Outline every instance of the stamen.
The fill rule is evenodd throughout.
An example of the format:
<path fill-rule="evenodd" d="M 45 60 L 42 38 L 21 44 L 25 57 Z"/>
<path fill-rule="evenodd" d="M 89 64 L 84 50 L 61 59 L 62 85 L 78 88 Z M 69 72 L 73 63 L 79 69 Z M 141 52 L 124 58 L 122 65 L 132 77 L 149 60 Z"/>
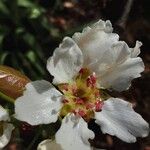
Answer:
<path fill-rule="evenodd" d="M 81 117 L 84 117 L 86 115 L 85 111 L 81 110 L 79 110 L 78 113 Z"/>
<path fill-rule="evenodd" d="M 71 89 L 72 87 L 72 91 L 73 95 L 76 95 L 77 89 L 78 88 L 74 85 L 72 85 Z"/>
<path fill-rule="evenodd" d="M 68 85 L 66 83 L 63 87 L 63 90 L 68 91 Z"/>
<path fill-rule="evenodd" d="M 80 98 L 76 98 L 75 100 L 76 104 L 84 104 L 84 100 Z"/>
<path fill-rule="evenodd" d="M 81 74 L 83 74 L 85 69 L 83 68 L 81 68 L 79 72 Z"/>
<path fill-rule="evenodd" d="M 87 86 L 90 87 L 95 87 L 96 82 L 96 78 L 95 74 L 92 75 L 87 78 Z"/>
<path fill-rule="evenodd" d="M 100 93 L 98 89 L 95 93 L 95 97 L 100 97 Z"/>
<path fill-rule="evenodd" d="M 98 100 L 95 104 L 95 111 L 97 111 L 97 112 L 101 110 L 103 105 L 103 102 L 99 101 Z"/>
<path fill-rule="evenodd" d="M 95 86 L 96 82 L 96 76 L 94 72 L 93 75 L 90 76 L 92 84 L 94 84 Z"/>
<path fill-rule="evenodd" d="M 86 79 L 90 74 L 90 70 L 86 68 L 81 68 L 79 72 L 79 77 L 82 79 Z"/>
<path fill-rule="evenodd" d="M 94 106 L 94 104 L 88 103 L 86 106 L 87 111 L 88 109 L 92 109 Z"/>
<path fill-rule="evenodd" d="M 62 101 L 64 104 L 69 102 L 67 99 L 63 99 Z"/>
<path fill-rule="evenodd" d="M 75 116 L 76 115 L 79 113 L 75 110 L 72 110 L 72 114 L 73 112 Z"/>
<path fill-rule="evenodd" d="M 95 73 L 91 73 L 89 69 L 85 68 L 81 68 L 78 75 L 73 82 L 66 84 L 61 85 L 60 87 L 61 91 L 62 89 L 64 94 L 64 99 L 61 101 L 65 104 L 64 105 L 61 110 L 61 113 L 59 113 L 63 116 L 67 115 L 68 113 L 72 113 L 76 116 L 79 116 L 85 118 L 83 119 L 88 119 L 92 117 L 90 116 L 94 116 L 94 111 L 99 111 L 102 109 L 103 103 L 101 100 L 101 95 L 99 90 L 96 86 L 96 81 L 97 79 Z"/>

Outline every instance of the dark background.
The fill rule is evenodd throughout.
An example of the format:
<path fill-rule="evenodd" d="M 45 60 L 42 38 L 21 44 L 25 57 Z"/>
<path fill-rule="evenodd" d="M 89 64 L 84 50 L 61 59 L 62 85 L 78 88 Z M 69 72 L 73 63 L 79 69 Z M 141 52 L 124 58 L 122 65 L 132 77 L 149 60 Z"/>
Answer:
<path fill-rule="evenodd" d="M 145 70 L 142 74 L 142 78 L 136 79 L 132 82 L 132 87 L 126 92 L 121 93 L 120 96 L 133 103 L 136 111 L 142 115 L 144 119 L 150 122 L 150 98 L 149 94 L 150 90 L 150 28 L 150 0 L 32 0 L 1 0 L 0 3 L 0 64 L 10 66 L 19 70 L 28 76 L 31 80 L 35 80 L 44 78 L 51 81 L 51 78 L 46 70 L 45 66 L 47 58 L 52 54 L 54 50 L 62 40 L 64 36 L 71 36 L 74 32 L 81 31 L 85 25 L 86 26 L 100 19 L 109 20 L 113 23 L 114 31 L 120 35 L 120 39 L 126 41 L 132 48 L 135 44 L 135 41 L 138 40 L 142 41 L 143 45 L 141 49 L 140 57 L 142 57 L 145 64 Z M 133 144 L 127 144 L 114 137 L 106 135 L 101 135 L 97 134 L 95 142 L 91 142 L 99 147 L 103 147 L 112 150 L 150 150 L 150 137 L 142 139 L 140 137 L 137 142 Z M 10 144 L 6 149 L 16 150 L 17 149 L 15 145 Z M 91 125 L 96 131 L 97 133 L 101 132 L 93 125 Z"/>

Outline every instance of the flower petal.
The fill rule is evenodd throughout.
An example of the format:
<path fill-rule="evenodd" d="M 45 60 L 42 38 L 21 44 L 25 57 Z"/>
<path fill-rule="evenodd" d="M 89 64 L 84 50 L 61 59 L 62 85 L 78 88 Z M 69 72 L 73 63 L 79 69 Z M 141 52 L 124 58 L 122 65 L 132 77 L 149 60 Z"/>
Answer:
<path fill-rule="evenodd" d="M 122 91 L 128 89 L 130 87 L 131 83 L 131 81 L 135 78 L 137 78 L 141 76 L 141 74 L 140 73 L 144 71 L 144 66 L 143 62 L 141 58 L 137 57 L 138 58 L 128 58 L 125 62 L 118 65 L 112 67 L 107 70 L 103 75 L 98 77 L 99 79 L 99 86 L 106 88 L 111 88 L 118 91 Z"/>
<path fill-rule="evenodd" d="M 56 142 L 61 145 L 62 149 L 65 150 L 78 150 L 76 149 L 85 150 L 91 150 L 90 143 L 88 141 L 89 139 L 93 139 L 94 137 L 94 133 L 90 130 L 88 129 L 87 124 L 82 118 L 78 118 L 80 119 L 76 122 L 74 116 L 72 115 L 68 115 L 63 119 L 62 124 L 60 128 L 56 134 Z"/>
<path fill-rule="evenodd" d="M 62 97 L 61 93 L 54 88 L 53 85 L 46 81 L 42 80 L 41 81 L 37 81 L 29 83 L 26 85 L 26 89 L 23 96 L 18 98 L 15 102 L 15 116 L 18 120 L 25 121 L 32 125 L 45 124 L 51 123 L 56 121 L 57 120 L 59 111 L 62 105 L 61 99 Z"/>
<path fill-rule="evenodd" d="M 109 50 L 112 45 L 113 44 L 119 41 L 119 37 L 117 34 L 113 33 L 111 33 L 112 29 L 112 25 L 111 25 L 110 21 L 103 22 L 105 21 L 100 20 L 92 26 L 90 27 L 85 28 L 82 33 L 75 33 L 72 38 L 73 38 L 78 45 L 79 47 L 82 51 L 84 58 L 84 65 L 85 67 L 89 65 L 89 64 L 93 64 L 96 61 L 100 60 L 104 55 L 105 52 Z"/>
<path fill-rule="evenodd" d="M 56 143 L 57 142 L 50 140 L 52 139 L 47 139 L 45 140 L 40 143 L 39 144 L 37 148 L 37 150 L 63 150 L 60 145 Z"/>
<path fill-rule="evenodd" d="M 117 65 L 119 65 L 125 61 L 129 58 L 130 58 L 130 51 L 128 46 L 125 42 L 121 41 L 118 42 L 112 45 L 112 47 L 110 49 L 103 53 L 102 57 L 101 55 L 98 61 L 94 63 L 89 65 L 88 67 L 94 72 L 95 72 L 98 78 L 98 79 L 100 83 L 102 79 L 103 81 L 103 75 L 107 74 L 113 67 L 113 71 L 114 69 Z M 105 86 L 104 84 L 103 86 Z"/>
<path fill-rule="evenodd" d="M 128 89 L 131 83 L 131 81 L 135 78 L 140 77 L 140 73 L 144 70 L 144 65 L 141 59 L 136 57 L 139 55 L 140 51 L 140 46 L 143 44 L 137 40 L 135 48 L 129 48 L 127 44 L 123 41 L 119 41 L 119 37 L 116 33 L 112 33 L 113 28 L 109 20 L 105 22 L 101 20 L 96 23 L 90 27 L 85 28 L 82 33 L 75 33 L 72 38 L 73 38 L 79 47 L 82 51 L 84 58 L 84 62 L 83 66 L 88 68 L 93 72 L 95 72 L 98 79 L 98 85 L 96 85 L 100 88 L 107 88 L 111 89 L 111 88 L 118 91 L 122 91 Z"/>
<path fill-rule="evenodd" d="M 131 51 L 131 57 L 133 57 L 133 58 L 138 56 L 140 53 L 140 48 L 142 45 L 143 44 L 139 41 L 136 41 L 136 43 L 135 47 L 130 49 Z"/>
<path fill-rule="evenodd" d="M 117 98 L 111 98 L 106 101 L 105 101 L 101 112 L 96 112 L 95 115 L 96 123 L 100 125 L 103 133 L 107 133 L 111 135 L 115 135 L 116 136 L 122 140 L 129 143 L 134 142 L 136 141 L 136 137 L 144 137 L 148 135 L 149 129 L 148 123 L 137 113 L 133 110 L 131 103 L 125 101 Z"/>
<path fill-rule="evenodd" d="M 3 131 L 4 129 L 3 134 L 4 135 L 0 136 L 0 149 L 1 149 L 7 145 L 10 140 L 12 131 L 14 128 L 14 126 L 12 124 L 4 123 Z"/>
<path fill-rule="evenodd" d="M 61 148 L 60 144 L 57 144 L 56 141 L 54 141 L 50 139 L 47 139 L 38 144 L 37 150 L 65 150 Z M 90 149 L 92 150 L 104 150 L 106 149 L 94 148 L 94 147 Z M 70 150 L 72 150 L 71 147 Z"/>
<path fill-rule="evenodd" d="M 0 121 L 5 121 L 9 120 L 9 116 L 6 110 L 0 105 Z"/>
<path fill-rule="evenodd" d="M 48 59 L 47 64 L 47 68 L 48 70 L 54 77 L 53 83 L 56 84 L 63 83 L 67 83 L 72 80 L 73 77 L 78 73 L 82 66 L 83 60 L 82 53 L 77 45 L 71 38 L 67 37 L 66 37 L 60 45 L 54 52 L 53 56 Z"/>

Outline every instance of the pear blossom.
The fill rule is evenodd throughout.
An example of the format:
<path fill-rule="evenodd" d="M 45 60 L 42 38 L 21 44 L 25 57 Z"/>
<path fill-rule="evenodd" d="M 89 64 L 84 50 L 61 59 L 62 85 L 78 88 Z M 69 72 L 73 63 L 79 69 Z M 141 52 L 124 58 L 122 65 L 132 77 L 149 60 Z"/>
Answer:
<path fill-rule="evenodd" d="M 11 123 L 8 123 L 9 119 L 10 119 L 8 114 L 6 110 L 1 106 L 0 107 L 0 149 L 2 149 L 7 145 L 10 140 L 12 131 L 13 131 L 14 127 Z"/>
<path fill-rule="evenodd" d="M 113 31 L 110 21 L 104 21 L 100 20 L 90 27 L 86 27 L 81 33 L 75 33 L 72 38 L 66 36 L 58 48 L 56 48 L 52 56 L 47 60 L 47 69 L 54 78 L 52 84 L 44 80 L 35 81 L 27 84 L 23 96 L 19 97 L 15 102 L 15 117 L 32 125 L 47 124 L 52 123 L 57 121 L 58 117 L 62 118 L 61 126 L 55 136 L 55 142 L 57 143 L 56 150 L 74 150 L 78 149 L 89 150 L 94 150 L 90 145 L 89 139 L 94 139 L 95 135 L 93 131 L 88 128 L 88 123 L 91 119 L 95 119 L 95 123 L 101 127 L 102 132 L 115 136 L 128 143 L 135 142 L 137 137 L 144 137 L 148 135 L 149 129 L 148 123 L 137 113 L 132 109 L 132 104 L 119 98 L 114 98 L 105 94 L 104 89 L 110 90 L 123 91 L 129 88 L 133 79 L 142 76 L 140 75 L 144 68 L 143 60 L 139 57 L 141 42 L 137 41 L 135 47 L 131 48 L 123 41 L 119 41 L 119 36 L 111 31 Z M 53 147 L 50 142 L 46 141 L 45 143 L 45 147 Z"/>
<path fill-rule="evenodd" d="M 63 150 L 60 146 L 59 144 L 58 144 L 54 141 L 50 139 L 47 139 L 45 140 L 40 143 L 39 144 L 37 148 L 37 150 L 49 150 L 51 148 L 53 150 Z M 91 150 L 106 150 L 104 149 L 94 148 Z"/>

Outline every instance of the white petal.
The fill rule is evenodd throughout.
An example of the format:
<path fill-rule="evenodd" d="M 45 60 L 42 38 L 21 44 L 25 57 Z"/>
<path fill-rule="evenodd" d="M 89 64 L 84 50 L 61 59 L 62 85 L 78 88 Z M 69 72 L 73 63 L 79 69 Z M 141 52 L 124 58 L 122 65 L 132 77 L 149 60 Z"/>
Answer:
<path fill-rule="evenodd" d="M 24 92 L 23 96 L 18 98 L 15 102 L 15 116 L 18 120 L 25 121 L 32 125 L 44 124 L 48 124 L 49 123 L 54 122 L 57 120 L 59 111 L 62 105 L 61 98 L 62 97 L 61 93 L 54 88 L 49 82 L 42 80 L 41 81 L 37 81 L 29 83 L 26 85 L 26 89 Z"/>
<path fill-rule="evenodd" d="M 144 71 L 144 66 L 143 62 L 141 58 L 137 57 L 138 58 L 128 58 L 125 62 L 115 66 L 115 65 L 107 70 L 103 75 L 98 77 L 99 78 L 99 82 L 100 86 L 104 87 L 105 88 L 111 88 L 118 91 L 122 91 L 128 89 L 130 87 L 131 83 L 131 81 L 135 78 L 137 78 L 141 76 L 141 74 L 140 73 Z"/>
<path fill-rule="evenodd" d="M 94 137 L 94 133 L 90 130 L 88 129 L 87 124 L 82 118 L 79 118 L 78 122 L 74 122 L 74 119 L 72 119 L 73 115 L 68 115 L 63 119 L 62 124 L 60 128 L 56 134 L 56 142 L 61 145 L 62 149 L 65 150 L 91 150 L 90 143 L 88 141 L 89 139 L 93 139 Z"/>
<path fill-rule="evenodd" d="M 53 83 L 57 84 L 62 83 L 67 83 L 72 80 L 72 78 L 76 76 L 77 72 L 78 73 L 82 66 L 83 60 L 82 52 L 81 51 L 77 45 L 71 38 L 67 37 L 66 37 L 60 45 L 54 52 L 53 56 L 48 59 L 47 64 L 47 68 L 48 70 L 54 77 Z"/>
<path fill-rule="evenodd" d="M 142 45 L 143 44 L 139 41 L 136 41 L 136 43 L 135 47 L 130 49 L 131 51 L 131 57 L 137 57 L 140 53 L 140 48 Z"/>
<path fill-rule="evenodd" d="M 12 131 L 14 128 L 14 126 L 12 124 L 4 123 L 3 131 L 4 129 L 3 134 L 4 135 L 0 136 L 0 149 L 1 149 L 7 145 L 10 140 Z"/>
<path fill-rule="evenodd" d="M 121 41 L 118 42 L 112 45 L 110 49 L 104 52 L 102 56 L 101 55 L 98 61 L 94 63 L 89 65 L 90 70 L 91 70 L 96 73 L 96 74 L 98 78 L 98 79 L 100 83 L 102 79 L 103 81 L 103 75 L 107 74 L 107 72 L 111 72 L 110 71 L 113 67 L 113 71 L 115 69 L 117 65 L 119 65 L 125 61 L 129 58 L 130 58 L 130 50 L 128 46 L 125 42 Z"/>
<path fill-rule="evenodd" d="M 9 120 L 9 116 L 6 110 L 0 105 L 0 121 L 5 121 Z"/>
<path fill-rule="evenodd" d="M 116 33 L 112 33 L 113 28 L 109 20 L 105 22 L 101 20 L 96 23 L 90 27 L 85 28 L 82 33 L 75 33 L 72 38 L 73 38 L 78 45 L 80 49 L 81 49 L 84 57 L 84 62 L 83 66 L 88 68 L 93 72 L 95 72 L 98 79 L 98 87 L 107 88 L 111 88 L 118 91 L 122 91 L 128 89 L 131 83 L 131 81 L 135 78 L 140 77 L 140 73 L 144 70 L 144 65 L 141 59 L 136 57 L 139 55 L 140 51 L 140 46 L 143 44 L 137 40 L 135 48 L 129 48 L 127 44 L 123 41 L 119 41 L 119 37 Z"/>
<path fill-rule="evenodd" d="M 52 139 L 49 139 L 42 141 L 38 146 L 37 150 L 63 150 L 60 145 L 56 143 L 57 142 L 50 140 Z"/>
<path fill-rule="evenodd" d="M 112 33 L 111 34 L 112 28 L 110 21 L 107 21 L 105 22 L 101 20 L 99 22 L 95 23 L 92 27 L 88 27 L 84 29 L 82 33 L 75 33 L 72 38 L 73 38 L 78 45 L 81 50 L 82 50 L 84 57 L 84 66 L 86 67 L 90 64 L 94 64 L 92 63 L 101 59 L 99 58 L 103 58 L 105 52 L 109 50 L 114 43 L 118 42 L 119 38 L 120 37 L 116 34 Z"/>
<path fill-rule="evenodd" d="M 108 33 L 111 33 L 113 30 L 111 22 L 108 20 L 106 22 L 102 20 L 99 20 L 99 21 L 94 24 L 93 24 L 92 28 L 96 28 L 98 30 L 103 30 Z"/>
<path fill-rule="evenodd" d="M 144 137 L 148 135 L 149 129 L 148 123 L 137 113 L 133 110 L 132 105 L 132 104 L 123 100 L 116 98 L 111 98 L 104 102 L 104 105 L 101 112 L 96 112 L 95 115 L 96 123 L 100 125 L 103 133 L 107 133 L 111 135 L 115 135 L 116 136 L 122 140 L 129 143 L 134 142 L 136 141 L 136 137 Z"/>

